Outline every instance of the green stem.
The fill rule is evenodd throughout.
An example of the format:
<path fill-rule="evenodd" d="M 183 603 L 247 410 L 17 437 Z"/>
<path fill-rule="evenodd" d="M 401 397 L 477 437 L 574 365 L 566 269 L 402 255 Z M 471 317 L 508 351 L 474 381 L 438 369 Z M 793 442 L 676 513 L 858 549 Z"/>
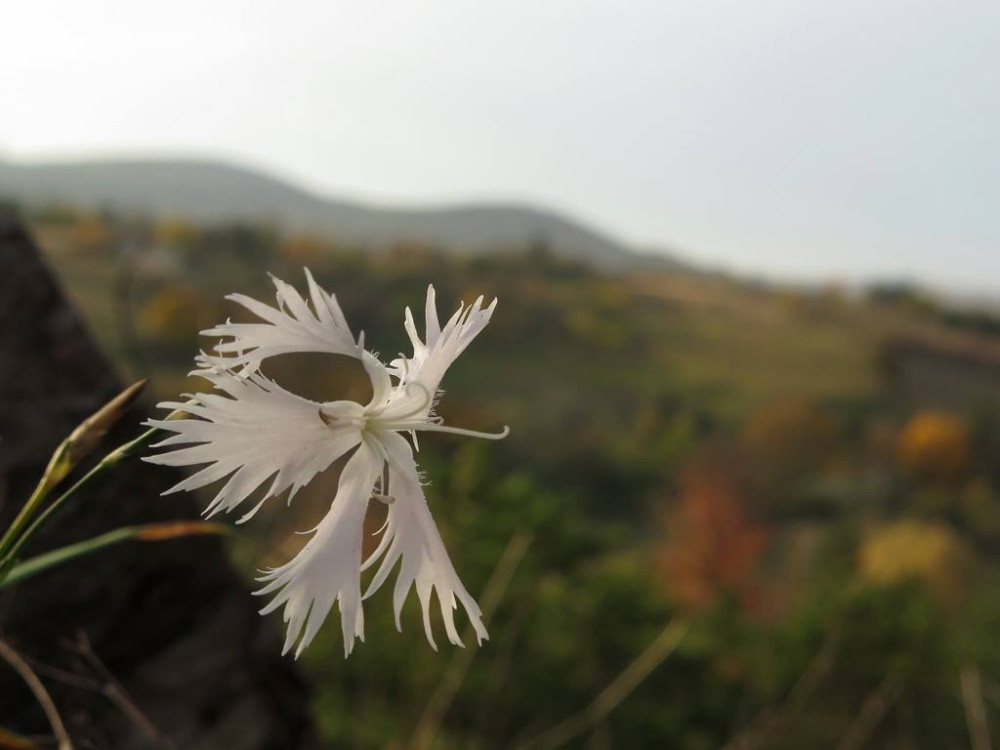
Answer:
<path fill-rule="evenodd" d="M 61 442 L 50 459 L 46 469 L 31 496 L 23 506 L 15 519 L 0 538 L 0 561 L 6 559 L 24 529 L 52 491 L 73 469 L 78 463 L 96 447 L 111 428 L 118 421 L 144 389 L 148 381 L 144 379 L 134 383 L 108 402 L 82 422 Z"/>
<path fill-rule="evenodd" d="M 182 521 L 160 523 L 123 527 L 87 540 L 56 549 L 29 559 L 14 566 L 6 577 L 0 581 L 0 589 L 18 582 L 57 565 L 125 541 L 142 541 L 153 542 L 164 541 L 186 536 L 209 534 L 224 534 L 229 532 L 229 528 L 219 524 L 196 521 Z"/>
<path fill-rule="evenodd" d="M 15 566 L 7 577 L 0 582 L 0 589 L 11 585 L 55 565 L 114 544 L 129 540 L 134 537 L 134 529 L 130 527 L 123 527 L 85 541 L 70 545 L 51 552 L 40 555 Z"/>
<path fill-rule="evenodd" d="M 50 492 L 55 483 L 49 478 L 54 474 L 54 469 L 61 461 L 67 450 L 67 441 L 64 441 L 59 447 L 50 461 L 45 473 L 28 500 L 22 507 L 20 511 L 0 540 L 0 561 L 5 560 L 15 542 Z"/>
<path fill-rule="evenodd" d="M 158 428 L 151 428 L 135 439 L 119 447 L 107 455 L 85 475 L 48 506 L 14 542 L 0 560 L 0 579 L 16 560 L 18 553 L 24 545 L 60 508 L 69 498 L 100 475 L 113 468 L 126 458 L 134 454 L 163 431 Z"/>

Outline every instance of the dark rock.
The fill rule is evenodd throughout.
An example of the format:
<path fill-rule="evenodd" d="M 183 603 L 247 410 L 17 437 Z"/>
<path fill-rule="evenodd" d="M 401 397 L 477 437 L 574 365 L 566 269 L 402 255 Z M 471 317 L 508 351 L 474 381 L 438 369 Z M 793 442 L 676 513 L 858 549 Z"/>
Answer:
<path fill-rule="evenodd" d="M 0 628 L 3 638 L 36 665 L 78 747 L 123 748 L 297 748 L 317 746 L 308 715 L 308 691 L 293 663 L 280 657 L 280 637 L 260 615 L 248 586 L 230 567 L 221 540 L 204 536 L 154 544 L 127 543 L 87 557 L 0 592 Z M 82 420 L 123 388 L 111 364 L 98 350 L 13 213 L 0 207 L 0 523 L 4 529 L 34 486 L 55 446 Z M 186 495 L 159 496 L 178 476 L 132 459 L 73 501 L 25 550 L 29 555 L 126 525 L 198 517 L 193 499 Z M 31 734 L 47 734 L 49 726 L 34 699 L 6 664 L 0 662 L 0 726 Z M 88 690 L 75 677 L 108 685 L 77 651 L 81 634 L 121 687 L 127 702 L 114 689 Z M 149 405 L 139 404 L 107 440 L 109 448 L 137 435 Z M 156 738 L 125 703 L 131 704 L 157 728 Z"/>

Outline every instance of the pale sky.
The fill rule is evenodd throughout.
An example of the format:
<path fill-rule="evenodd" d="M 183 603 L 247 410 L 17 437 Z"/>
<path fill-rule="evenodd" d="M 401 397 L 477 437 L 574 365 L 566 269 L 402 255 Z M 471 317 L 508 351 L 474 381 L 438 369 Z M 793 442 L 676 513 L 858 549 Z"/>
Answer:
<path fill-rule="evenodd" d="M 386 203 L 425 204 L 498 198 L 524 200 L 559 208 L 630 243 L 674 248 L 695 261 L 785 278 L 906 276 L 945 287 L 1000 292 L 1000 7 L 998 0 L 695 0 L 313 1 L 214 0 L 46 2 L 5 2 L 0 27 L 0 154 L 14 158 L 159 154 L 223 157 L 266 169 L 326 195 Z"/>

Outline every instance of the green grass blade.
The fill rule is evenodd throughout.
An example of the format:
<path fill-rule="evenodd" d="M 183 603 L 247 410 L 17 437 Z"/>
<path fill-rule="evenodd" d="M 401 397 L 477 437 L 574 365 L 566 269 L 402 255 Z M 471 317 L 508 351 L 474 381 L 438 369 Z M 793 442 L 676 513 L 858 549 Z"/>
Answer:
<path fill-rule="evenodd" d="M 69 545 L 37 556 L 14 565 L 0 583 L 0 589 L 53 567 L 82 556 L 90 554 L 119 543 L 129 541 L 164 541 L 177 538 L 196 535 L 229 533 L 230 529 L 226 525 L 197 521 L 179 521 L 120 528 L 85 541 Z"/>

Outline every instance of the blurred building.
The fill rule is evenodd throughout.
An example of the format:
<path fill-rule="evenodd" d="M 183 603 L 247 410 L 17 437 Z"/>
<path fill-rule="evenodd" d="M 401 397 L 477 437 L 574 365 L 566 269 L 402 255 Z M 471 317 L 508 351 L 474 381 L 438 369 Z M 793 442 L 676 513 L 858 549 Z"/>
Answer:
<path fill-rule="evenodd" d="M 1000 336 L 959 332 L 938 332 L 931 334 L 911 334 L 898 336 L 887 341 L 882 352 L 885 375 L 890 388 L 897 397 L 916 405 L 957 411 L 1000 410 Z"/>

